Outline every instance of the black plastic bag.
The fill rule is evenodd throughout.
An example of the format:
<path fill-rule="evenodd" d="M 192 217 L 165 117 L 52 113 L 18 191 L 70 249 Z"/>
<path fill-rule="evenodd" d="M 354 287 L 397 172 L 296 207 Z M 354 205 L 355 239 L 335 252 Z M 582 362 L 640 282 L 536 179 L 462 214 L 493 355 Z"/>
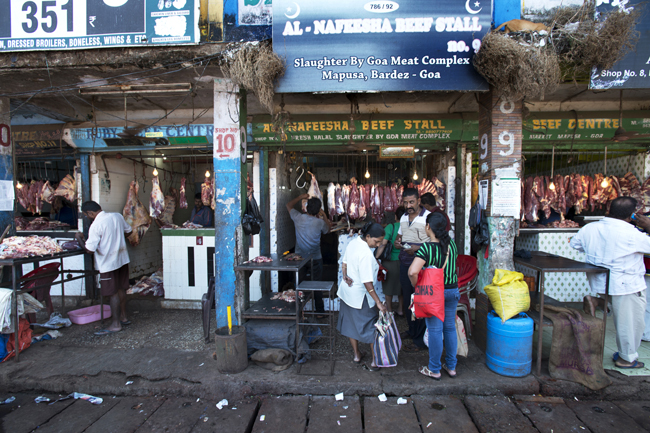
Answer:
<path fill-rule="evenodd" d="M 255 235 L 259 234 L 261 228 L 260 224 L 264 221 L 262 217 L 257 204 L 254 197 L 252 195 L 251 198 L 247 198 L 246 213 L 243 215 L 241 224 L 243 230 L 246 235 Z"/>
<path fill-rule="evenodd" d="M 483 215 L 477 231 L 474 238 L 474 242 L 480 247 L 489 243 L 489 230 L 487 218 Z"/>

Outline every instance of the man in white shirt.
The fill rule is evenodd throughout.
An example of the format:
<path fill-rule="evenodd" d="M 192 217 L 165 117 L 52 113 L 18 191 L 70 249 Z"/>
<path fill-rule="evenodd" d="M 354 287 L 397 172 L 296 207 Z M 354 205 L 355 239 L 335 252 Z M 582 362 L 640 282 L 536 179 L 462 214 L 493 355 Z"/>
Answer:
<path fill-rule="evenodd" d="M 104 212 L 98 203 L 90 200 L 82 204 L 82 213 L 92 221 L 89 231 L 88 241 L 84 241 L 83 233 L 77 233 L 76 239 L 86 252 L 94 255 L 96 267 L 100 274 L 101 296 L 110 296 L 110 303 L 112 318 L 110 326 L 95 333 L 95 335 L 107 335 L 121 330 L 123 325 L 131 324 L 126 315 L 126 291 L 129 287 L 129 269 L 128 265 L 130 261 L 126 245 L 125 234 L 130 234 L 133 230 L 126 222 L 121 214 Z"/>
<path fill-rule="evenodd" d="M 620 197 L 612 201 L 609 216 L 600 221 L 587 224 L 570 241 L 571 247 L 586 253 L 586 262 L 597 266 L 601 266 L 610 270 L 609 296 L 611 294 L 614 323 L 616 330 L 618 352 L 614 354 L 615 365 L 620 368 L 643 368 L 644 364 L 638 360 L 638 351 L 645 326 L 644 316 L 646 305 L 646 296 L 644 253 L 650 253 L 650 238 L 636 229 L 631 223 L 637 201 L 630 197 Z M 605 294 L 606 275 L 588 273 L 588 278 L 593 296 Z M 650 230 L 650 219 L 638 213 L 635 217 L 637 225 L 647 231 Z"/>
<path fill-rule="evenodd" d="M 430 241 L 425 229 L 427 216 L 431 213 L 421 205 L 419 194 L 417 188 L 405 188 L 402 197 L 402 205 L 406 211 L 400 220 L 400 227 L 394 245 L 402 250 L 399 255 L 400 265 L 400 281 L 404 302 L 404 313 L 408 323 L 408 330 L 401 334 L 401 339 L 412 338 L 414 344 L 406 346 L 402 349 L 407 352 L 416 352 L 428 350 L 422 339 L 426 329 L 425 319 L 412 319 L 411 313 L 408 309 L 411 301 L 411 295 L 415 292 L 408 276 L 408 270 L 415 257 L 415 254 L 423 243 Z"/>

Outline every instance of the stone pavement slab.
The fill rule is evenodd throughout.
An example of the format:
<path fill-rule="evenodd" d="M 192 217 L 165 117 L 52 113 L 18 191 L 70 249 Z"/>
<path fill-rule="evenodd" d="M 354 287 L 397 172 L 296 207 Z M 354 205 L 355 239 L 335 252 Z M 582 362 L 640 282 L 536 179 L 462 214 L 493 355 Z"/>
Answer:
<path fill-rule="evenodd" d="M 275 397 L 269 396 L 263 398 L 261 406 L 253 426 L 252 433 L 304 433 L 307 422 L 307 415 L 309 407 L 309 396 Z"/>
<path fill-rule="evenodd" d="M 480 433 L 537 433 L 537 430 L 533 427 L 531 423 L 507 397 L 499 397 L 466 396 L 465 403 Z"/>
<path fill-rule="evenodd" d="M 206 408 L 200 416 L 199 420 L 191 431 L 193 433 L 205 433 L 222 432 L 226 433 L 245 432 L 250 431 L 256 418 L 259 402 L 258 398 L 252 398 L 241 401 L 229 401 L 229 404 L 220 410 L 216 406 L 216 402 L 212 401 L 208 402 L 204 402 Z"/>
<path fill-rule="evenodd" d="M 84 433 L 130 433 L 134 432 L 148 420 L 165 401 L 165 397 L 125 397 L 119 399 L 118 403 L 108 412 L 100 418 L 87 429 Z"/>
<path fill-rule="evenodd" d="M 466 409 L 461 399 L 451 396 L 413 396 L 413 401 L 424 432 L 430 431 L 438 433 L 479 433 Z"/>
<path fill-rule="evenodd" d="M 196 399 L 188 398 L 177 398 L 173 397 L 167 399 L 141 427 L 136 430 L 139 433 L 159 433 L 163 432 L 178 433 L 190 432 L 207 406 L 205 402 L 196 402 Z"/>
<path fill-rule="evenodd" d="M 566 400 L 566 403 L 586 425 L 593 433 L 610 433 L 614 432 L 637 433 L 648 432 L 628 416 L 619 408 L 614 404 L 610 402 L 600 401 L 576 401 Z"/>
<path fill-rule="evenodd" d="M 420 433 L 421 431 L 419 422 L 411 398 L 407 398 L 407 404 L 397 405 L 397 397 L 389 397 L 386 402 L 382 402 L 376 397 L 368 397 L 363 400 L 365 432 L 389 432 L 412 433 Z"/>
<path fill-rule="evenodd" d="M 554 398 L 536 397 L 524 400 L 517 397 L 515 403 L 521 412 L 529 418 L 540 433 L 588 433 L 589 431 L 584 423 L 578 418 L 574 412 L 565 405 L 562 399 Z"/>
<path fill-rule="evenodd" d="M 18 399 L 23 402 L 19 408 L 6 415 L 2 418 L 2 430 L 6 432 L 19 433 L 25 433 L 30 432 L 51 419 L 74 403 L 73 399 L 66 400 L 50 405 L 46 403 L 35 404 L 33 400 L 37 396 L 28 396 L 23 395 L 18 397 L 16 403 L 18 403 Z M 53 400 L 59 398 L 48 394 L 47 396 Z"/>
<path fill-rule="evenodd" d="M 307 433 L 317 433 L 328 432 L 338 430 L 348 433 L 363 432 L 360 400 L 358 396 L 344 396 L 344 400 L 337 402 L 333 396 L 312 396 Z"/>
<path fill-rule="evenodd" d="M 59 413 L 47 422 L 38 428 L 38 432 L 53 433 L 58 433 L 62 432 L 71 433 L 79 433 L 84 431 L 96 421 L 113 408 L 118 403 L 117 399 L 104 398 L 103 404 L 96 405 L 81 399 L 74 401 L 74 403 Z"/>
<path fill-rule="evenodd" d="M 614 401 L 613 403 L 634 420 L 635 422 L 648 431 L 650 431 L 650 401 Z"/>

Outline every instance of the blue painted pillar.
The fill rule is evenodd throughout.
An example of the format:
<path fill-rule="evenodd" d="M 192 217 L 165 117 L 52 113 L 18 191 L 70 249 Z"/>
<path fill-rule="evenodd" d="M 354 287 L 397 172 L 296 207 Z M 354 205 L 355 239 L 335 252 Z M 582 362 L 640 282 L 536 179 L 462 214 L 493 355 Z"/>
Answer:
<path fill-rule="evenodd" d="M 232 306 L 234 314 L 233 324 L 241 323 L 241 312 L 245 306 L 245 284 L 239 283 L 233 266 L 242 259 L 244 248 L 240 224 L 242 211 L 242 173 L 241 150 L 242 137 L 246 138 L 246 101 L 238 86 L 227 79 L 215 79 L 214 88 L 214 119 L 213 150 L 215 189 L 215 299 L 217 327 L 227 326 L 227 306 Z"/>
<path fill-rule="evenodd" d="M 513 19 L 520 19 L 521 17 L 522 5 L 521 0 L 495 0 L 493 6 L 493 21 L 494 27 L 497 27 L 503 23 Z"/>
<path fill-rule="evenodd" d="M 15 191 L 13 183 L 14 175 L 13 144 L 11 134 L 10 102 L 9 98 L 0 98 L 0 181 L 12 181 L 10 187 Z M 13 235 L 14 231 L 14 215 L 15 201 L 11 204 L 0 210 L 0 235 L 5 229 L 7 225 L 11 225 L 10 234 Z M 3 182 L 3 186 L 8 185 Z"/>

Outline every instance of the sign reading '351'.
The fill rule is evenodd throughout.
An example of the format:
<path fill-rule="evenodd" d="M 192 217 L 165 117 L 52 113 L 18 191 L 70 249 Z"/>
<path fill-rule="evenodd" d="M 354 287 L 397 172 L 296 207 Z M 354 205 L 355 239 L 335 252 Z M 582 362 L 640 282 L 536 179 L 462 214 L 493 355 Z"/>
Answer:
<path fill-rule="evenodd" d="M 0 51 L 83 49 L 122 46 L 140 46 L 148 44 L 160 44 L 169 45 L 195 43 L 199 42 L 198 19 L 198 0 L 1 0 L 0 5 Z"/>

